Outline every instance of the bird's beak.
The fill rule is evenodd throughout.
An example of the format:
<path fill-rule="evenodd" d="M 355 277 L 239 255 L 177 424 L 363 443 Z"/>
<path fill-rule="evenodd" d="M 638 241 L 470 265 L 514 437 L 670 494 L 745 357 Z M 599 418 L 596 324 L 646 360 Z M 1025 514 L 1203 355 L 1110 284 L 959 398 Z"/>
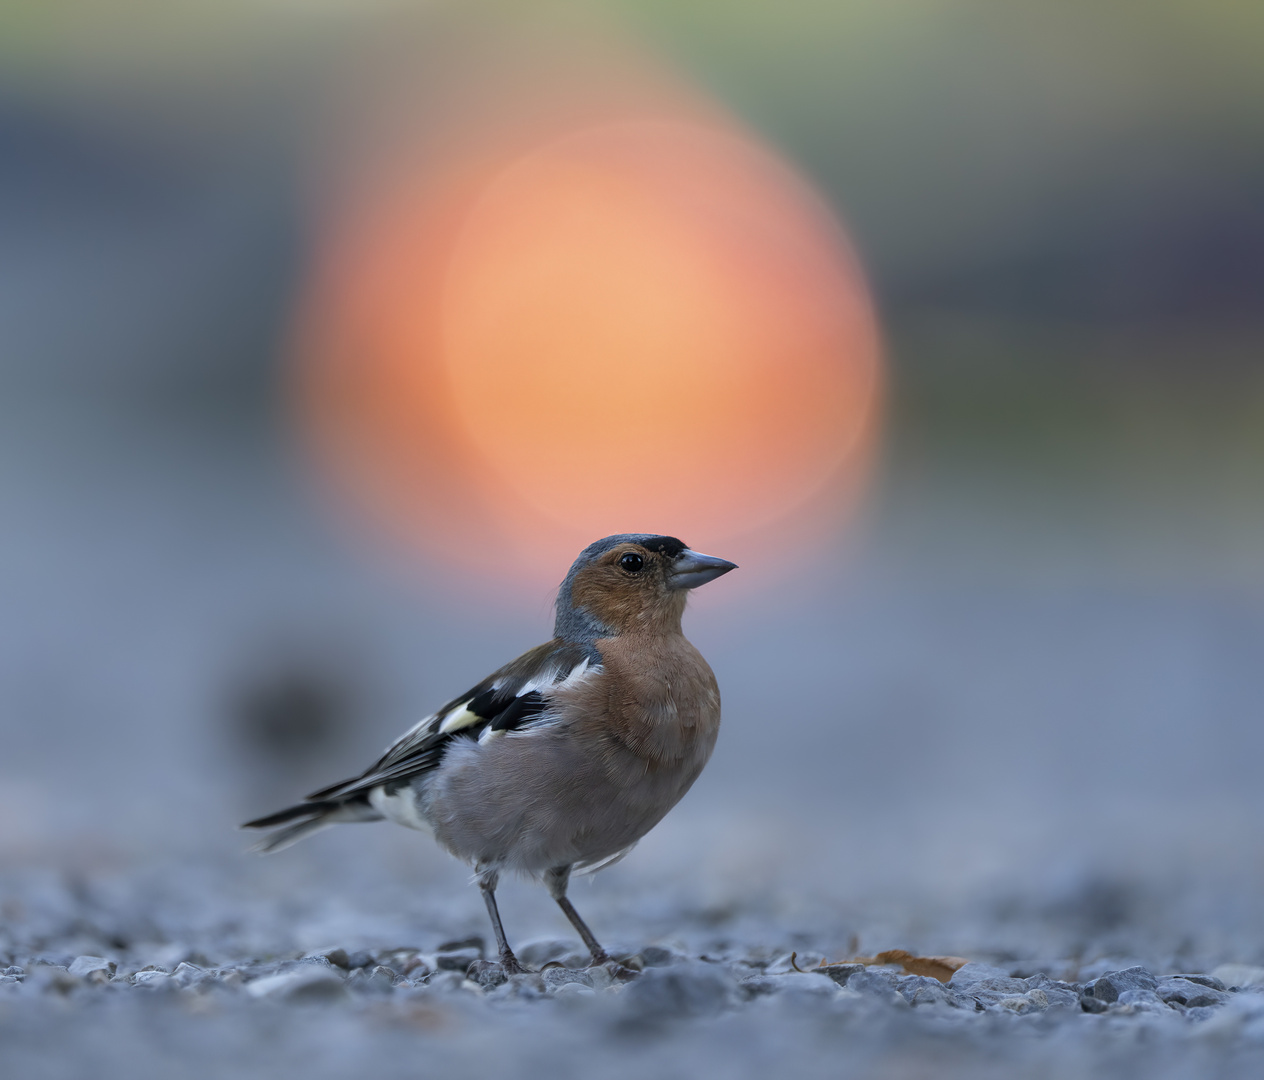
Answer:
<path fill-rule="evenodd" d="M 685 549 L 672 562 L 667 579 L 667 586 L 672 589 L 691 589 L 704 584 L 736 568 L 736 564 L 726 560 Z"/>

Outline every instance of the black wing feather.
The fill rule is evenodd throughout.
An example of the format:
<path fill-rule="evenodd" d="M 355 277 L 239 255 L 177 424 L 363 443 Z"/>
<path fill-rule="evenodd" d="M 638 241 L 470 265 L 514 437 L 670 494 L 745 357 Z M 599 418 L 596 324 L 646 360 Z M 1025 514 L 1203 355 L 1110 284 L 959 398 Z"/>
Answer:
<path fill-rule="evenodd" d="M 517 697 L 502 711 L 491 720 L 489 726 L 492 731 L 505 731 L 512 730 L 543 714 L 547 707 L 544 697 L 539 691 L 533 691 L 527 694 Z"/>
<path fill-rule="evenodd" d="M 528 652 L 446 705 L 391 746 L 381 758 L 359 776 L 329 786 L 307 796 L 307 800 L 343 799 L 383 784 L 400 783 L 436 767 L 456 738 L 478 738 L 488 727 L 497 732 L 514 730 L 546 713 L 548 706 L 545 695 L 538 690 L 519 693 L 528 683 L 545 678 L 555 681 L 564 677 L 590 657 L 586 648 L 553 641 Z M 444 717 L 463 707 L 478 717 L 478 721 L 453 731 L 438 731 Z"/>

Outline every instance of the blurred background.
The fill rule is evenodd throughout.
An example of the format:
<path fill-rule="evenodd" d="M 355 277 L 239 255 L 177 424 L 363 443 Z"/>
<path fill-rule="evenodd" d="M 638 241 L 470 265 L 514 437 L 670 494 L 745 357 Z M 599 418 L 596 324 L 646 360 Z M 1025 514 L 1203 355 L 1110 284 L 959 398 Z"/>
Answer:
<path fill-rule="evenodd" d="M 721 679 L 726 725 L 713 761 L 685 803 L 596 889 L 686 877 L 717 903 L 747 888 L 893 897 L 1072 879 L 1258 880 L 1264 864 L 1264 72 L 1264 7 L 1235 0 L 870 2 L 306 3 L 254 0 L 183 4 L 47 1 L 0 8 L 0 865 L 93 871 L 208 857 L 263 876 L 234 825 L 359 768 L 423 714 L 547 634 L 555 586 L 584 542 L 621 529 L 670 532 L 743 568 L 694 596 L 686 627 Z M 330 832 L 277 858 L 312 871 L 388 861 L 412 886 L 458 891 L 466 874 L 421 837 L 387 828 Z"/>

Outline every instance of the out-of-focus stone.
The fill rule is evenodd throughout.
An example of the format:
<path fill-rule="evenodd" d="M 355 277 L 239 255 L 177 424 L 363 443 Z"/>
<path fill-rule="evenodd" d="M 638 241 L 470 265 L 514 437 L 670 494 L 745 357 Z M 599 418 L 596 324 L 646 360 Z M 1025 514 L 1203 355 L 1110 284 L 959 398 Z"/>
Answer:
<path fill-rule="evenodd" d="M 773 995 L 795 997 L 800 996 L 816 998 L 833 998 L 837 991 L 837 985 L 827 976 L 822 976 L 818 973 L 819 969 L 815 969 L 809 974 L 752 975 L 740 980 L 739 987 L 744 994 L 750 997 L 759 997 Z"/>
<path fill-rule="evenodd" d="M 1144 962 L 1137 958 L 1127 959 L 1119 957 L 1105 957 L 1079 966 L 1075 977 L 1081 983 L 1086 985 L 1109 973 L 1127 970 L 1138 967 L 1145 968 Z"/>
<path fill-rule="evenodd" d="M 431 973 L 432 968 L 425 958 L 417 954 L 412 954 L 397 965 L 391 965 L 403 976 L 415 981 L 423 978 Z"/>
<path fill-rule="evenodd" d="M 1159 980 L 1154 992 L 1168 1005 L 1177 1005 L 1187 1008 L 1194 1008 L 1219 1005 L 1228 1000 L 1230 996 L 1224 989 L 1219 990 L 1182 976 L 1172 976 Z"/>
<path fill-rule="evenodd" d="M 439 952 L 436 957 L 437 969 L 463 972 L 467 971 L 472 964 L 483 959 L 481 950 L 473 947 L 463 947 Z"/>
<path fill-rule="evenodd" d="M 26 986 L 42 991 L 68 995 L 83 984 L 83 980 L 77 976 L 70 974 L 66 968 L 58 965 L 36 964 L 28 972 L 24 982 Z"/>
<path fill-rule="evenodd" d="M 1224 987 L 1264 987 L 1264 967 L 1235 963 L 1221 964 L 1212 971 L 1211 975 L 1219 980 Z"/>
<path fill-rule="evenodd" d="M 646 1019 L 668 1019 L 714 1015 L 737 1000 L 737 988 L 731 977 L 714 965 L 696 962 L 648 970 L 628 986 L 623 998 L 632 1012 Z"/>
<path fill-rule="evenodd" d="M 435 952 L 448 952 L 471 948 L 476 950 L 481 954 L 486 953 L 486 943 L 484 938 L 478 935 L 473 935 L 466 938 L 449 940 L 440 944 Z"/>
<path fill-rule="evenodd" d="M 1205 986 L 1218 991 L 1226 991 L 1227 987 L 1221 980 L 1213 975 L 1193 973 L 1175 973 L 1167 978 L 1181 978 L 1197 984 Z"/>
<path fill-rule="evenodd" d="M 1021 1015 L 1033 1012 L 1042 1011 L 1048 1007 L 1048 998 L 1042 990 L 1036 989 L 1021 995 L 1002 996 L 994 1002 L 994 1006 L 1006 1011 Z"/>
<path fill-rule="evenodd" d="M 1126 969 L 1106 972 L 1083 990 L 1086 995 L 1107 1003 L 1116 1001 L 1123 991 L 1133 989 L 1156 990 L 1157 979 L 1148 969 L 1138 966 Z"/>
<path fill-rule="evenodd" d="M 327 1001 L 340 999 L 348 994 L 342 979 L 331 971 L 313 965 L 306 970 L 294 970 L 263 977 L 246 985 L 247 992 L 255 998 L 303 1002 Z"/>
<path fill-rule="evenodd" d="M 896 989 L 911 1006 L 939 1005 L 958 1006 L 959 1002 L 957 994 L 938 980 L 928 976 L 908 975 L 895 978 Z"/>
<path fill-rule="evenodd" d="M 372 968 L 359 968 L 352 972 L 345 982 L 345 986 L 350 990 L 371 993 L 390 993 L 394 988 L 397 978 L 396 973 L 384 966 L 378 965 Z"/>
<path fill-rule="evenodd" d="M 845 985 L 852 976 L 861 971 L 865 970 L 865 965 L 853 963 L 836 963 L 823 965 L 811 970 L 816 973 L 825 975 L 839 985 Z"/>
<path fill-rule="evenodd" d="M 106 981 L 118 970 L 115 962 L 102 957 L 82 955 L 75 958 L 68 968 L 69 974 L 83 978 L 87 978 L 96 973 L 102 973 L 97 979 L 90 981 Z"/>
<path fill-rule="evenodd" d="M 548 989 L 555 990 L 564 985 L 579 983 L 591 988 L 594 980 L 587 970 L 556 967 L 544 969 L 540 974 L 544 984 Z"/>
<path fill-rule="evenodd" d="M 1026 993 L 1029 988 L 1024 980 L 1011 977 L 1006 970 L 982 963 L 972 962 L 963 966 L 955 972 L 947 985 L 959 992 L 990 991 L 994 993 L 1010 995 L 1021 995 Z"/>
<path fill-rule="evenodd" d="M 771 975 L 797 973 L 801 973 L 817 969 L 825 958 L 821 953 L 797 951 L 785 954 L 768 964 L 765 973 Z"/>
<path fill-rule="evenodd" d="M 353 966 L 345 949 L 338 947 L 328 949 L 316 950 L 308 954 L 303 959 L 323 958 L 331 964 L 347 971 Z"/>
<path fill-rule="evenodd" d="M 1056 958 L 1047 957 L 1013 962 L 1006 965 L 1006 969 L 1011 977 L 1024 979 L 1031 983 L 1032 978 L 1042 978 L 1057 982 L 1067 982 L 1074 978 L 1078 966 L 1072 961 Z"/>
<path fill-rule="evenodd" d="M 538 969 L 549 963 L 562 961 L 569 956 L 578 952 L 576 942 L 568 940 L 552 938 L 541 938 L 527 942 L 516 949 L 516 953 L 524 966 Z"/>
<path fill-rule="evenodd" d="M 1170 1008 L 1153 990 L 1141 989 L 1129 989 L 1121 992 L 1115 1005 L 1123 1007 L 1135 1012 L 1171 1012 Z"/>
<path fill-rule="evenodd" d="M 467 978 L 466 973 L 444 970 L 438 970 L 428 977 L 425 985 L 435 992 L 440 993 L 450 993 L 463 988 L 464 984 L 473 978 Z M 476 984 L 482 986 L 498 986 L 503 979 L 503 968 L 491 961 L 485 961 L 480 963 L 494 964 L 499 970 L 502 980 Z"/>
<path fill-rule="evenodd" d="M 1058 980 L 1052 979 L 1045 975 L 1041 974 L 1023 980 L 1029 991 L 1038 989 L 1042 991 L 1050 1008 L 1074 1008 L 1079 1005 L 1080 989 L 1077 985 Z"/>
<path fill-rule="evenodd" d="M 208 972 L 199 966 L 188 963 L 182 961 L 172 973 L 172 977 L 183 987 L 196 985 L 208 977 Z"/>
<path fill-rule="evenodd" d="M 688 961 L 688 957 L 670 948 L 650 945 L 642 949 L 639 954 L 644 968 L 663 967 Z"/>
<path fill-rule="evenodd" d="M 431 965 L 423 955 L 416 948 L 398 948 L 377 953 L 376 964 L 389 968 L 402 977 L 413 979 L 420 979 L 431 972 Z M 360 959 L 361 954 L 357 953 L 352 956 L 352 967 L 374 966 L 371 960 L 367 965 L 353 963 Z"/>
<path fill-rule="evenodd" d="M 168 991 L 176 988 L 179 984 L 170 973 L 154 968 L 137 972 L 130 978 L 133 986 L 145 988 L 152 991 Z"/>
<path fill-rule="evenodd" d="M 464 974 L 467 979 L 484 988 L 493 988 L 504 984 L 508 978 L 503 966 L 499 961 L 476 959 L 467 965 Z M 445 974 L 453 969 L 446 967 L 440 957 L 439 974 Z M 432 977 L 430 981 L 431 986 L 436 983 L 436 978 Z"/>
<path fill-rule="evenodd" d="M 500 992 L 508 996 L 523 1000 L 539 1000 L 549 995 L 544 978 L 538 973 L 524 973 L 508 977 Z"/>
<path fill-rule="evenodd" d="M 867 968 L 852 975 L 847 982 L 847 989 L 884 1000 L 891 1000 L 896 997 L 900 997 L 900 1004 L 906 1004 L 897 989 L 897 977 L 894 972 L 883 968 Z"/>

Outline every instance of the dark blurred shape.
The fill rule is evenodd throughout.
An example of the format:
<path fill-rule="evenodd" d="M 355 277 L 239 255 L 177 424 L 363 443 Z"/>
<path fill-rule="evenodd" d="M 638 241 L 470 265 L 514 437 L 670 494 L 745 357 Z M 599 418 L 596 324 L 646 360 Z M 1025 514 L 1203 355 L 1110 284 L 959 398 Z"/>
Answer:
<path fill-rule="evenodd" d="M 1103 876 L 1092 875 L 1053 899 L 1046 908 L 1046 914 L 1053 922 L 1071 927 L 1080 933 L 1089 936 L 1115 930 L 1137 920 L 1144 903 L 1142 891 L 1135 882 Z"/>
<path fill-rule="evenodd" d="M 324 660 L 310 657 L 279 660 L 242 678 L 230 692 L 229 731 L 234 756 L 245 766 L 258 788 L 284 792 L 319 779 L 320 770 L 336 769 L 339 752 L 344 750 L 363 696 L 352 674 Z"/>
<path fill-rule="evenodd" d="M 241 697 L 235 715 L 239 735 L 254 750 L 281 761 L 290 761 L 318 754 L 337 733 L 345 717 L 344 688 L 311 671 L 288 671 L 279 673 L 268 682 L 247 687 Z"/>

